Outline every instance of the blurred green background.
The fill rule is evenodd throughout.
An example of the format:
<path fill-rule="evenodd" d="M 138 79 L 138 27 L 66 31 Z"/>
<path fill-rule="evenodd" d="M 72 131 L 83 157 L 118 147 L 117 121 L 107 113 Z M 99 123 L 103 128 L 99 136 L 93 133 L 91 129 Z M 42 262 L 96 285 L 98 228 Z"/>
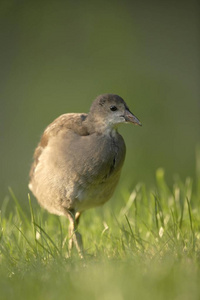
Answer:
<path fill-rule="evenodd" d="M 120 131 L 124 136 L 127 147 L 127 156 L 118 190 L 123 186 L 130 190 L 139 181 L 144 181 L 148 185 L 153 184 L 155 171 L 158 167 L 164 167 L 168 182 L 172 184 L 173 174 L 179 173 L 183 180 L 187 176 L 195 176 L 195 148 L 200 140 L 199 59 L 199 39 L 198 2 L 193 0 L 184 2 L 132 1 L 30 1 L 2 0 L 0 6 L 1 64 L 0 71 L 0 118 L 1 124 L 0 149 L 1 167 L 0 179 L 1 183 L 0 202 L 8 193 L 8 186 L 11 186 L 18 198 L 27 201 L 27 190 L 28 175 L 34 149 L 44 128 L 60 114 L 68 112 L 88 112 L 91 103 L 96 96 L 103 93 L 116 93 L 123 97 L 132 111 L 143 122 L 143 127 L 121 126 Z"/>

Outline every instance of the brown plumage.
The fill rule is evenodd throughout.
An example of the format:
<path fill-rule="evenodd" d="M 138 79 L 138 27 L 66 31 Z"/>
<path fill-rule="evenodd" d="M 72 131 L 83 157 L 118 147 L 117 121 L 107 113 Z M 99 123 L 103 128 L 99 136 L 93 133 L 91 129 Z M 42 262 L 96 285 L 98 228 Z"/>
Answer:
<path fill-rule="evenodd" d="M 118 182 L 126 151 L 124 140 L 117 130 L 118 124 L 128 122 L 141 125 L 140 121 L 131 113 L 123 99 L 116 95 L 110 94 L 105 94 L 96 98 L 92 105 L 88 114 L 71 113 L 62 115 L 55 120 L 47 127 L 42 136 L 39 144 L 34 153 L 34 159 L 30 173 L 30 180 L 29 187 L 42 207 L 46 209 L 51 213 L 67 216 L 70 222 L 69 231 L 70 236 L 69 251 L 71 251 L 73 241 L 74 242 L 81 257 L 83 256 L 82 242 L 80 234 L 77 231 L 77 226 L 80 215 L 84 210 L 101 205 L 110 199 Z"/>

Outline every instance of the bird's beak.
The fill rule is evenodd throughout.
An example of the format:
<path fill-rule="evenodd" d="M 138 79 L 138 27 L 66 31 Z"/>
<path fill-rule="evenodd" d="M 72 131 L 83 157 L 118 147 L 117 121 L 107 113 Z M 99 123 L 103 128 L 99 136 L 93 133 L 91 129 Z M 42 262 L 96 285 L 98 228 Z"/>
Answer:
<path fill-rule="evenodd" d="M 142 126 L 142 124 L 137 117 L 133 114 L 127 109 L 125 111 L 124 117 L 127 123 L 128 122 L 132 123 L 136 125 Z"/>

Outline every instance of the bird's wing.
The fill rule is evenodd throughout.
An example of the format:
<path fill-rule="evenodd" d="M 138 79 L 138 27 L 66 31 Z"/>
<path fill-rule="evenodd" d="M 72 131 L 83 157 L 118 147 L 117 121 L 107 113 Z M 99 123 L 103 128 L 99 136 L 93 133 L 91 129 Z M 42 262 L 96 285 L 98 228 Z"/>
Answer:
<path fill-rule="evenodd" d="M 50 138 L 57 135 L 61 130 L 71 130 L 75 133 L 81 136 L 85 136 L 88 135 L 87 127 L 83 125 L 83 123 L 86 119 L 87 118 L 87 114 L 83 113 L 67 113 L 69 114 L 64 114 L 60 116 L 47 126 L 34 153 L 34 160 L 31 167 L 30 174 L 30 180 L 32 179 L 34 172 L 39 160 L 39 158 L 47 144 L 48 144 Z"/>

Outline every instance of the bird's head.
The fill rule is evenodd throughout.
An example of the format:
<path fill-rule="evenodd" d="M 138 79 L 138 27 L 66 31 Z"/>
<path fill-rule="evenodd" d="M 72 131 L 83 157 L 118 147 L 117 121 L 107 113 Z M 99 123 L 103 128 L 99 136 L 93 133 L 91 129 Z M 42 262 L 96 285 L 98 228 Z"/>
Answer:
<path fill-rule="evenodd" d="M 94 127 L 99 126 L 100 130 L 112 129 L 118 127 L 116 126 L 122 123 L 133 123 L 133 124 L 141 126 L 142 125 L 138 118 L 131 112 L 123 99 L 117 95 L 111 94 L 104 94 L 97 97 L 92 104 L 88 117 L 93 121 L 93 125 L 96 126 Z"/>

